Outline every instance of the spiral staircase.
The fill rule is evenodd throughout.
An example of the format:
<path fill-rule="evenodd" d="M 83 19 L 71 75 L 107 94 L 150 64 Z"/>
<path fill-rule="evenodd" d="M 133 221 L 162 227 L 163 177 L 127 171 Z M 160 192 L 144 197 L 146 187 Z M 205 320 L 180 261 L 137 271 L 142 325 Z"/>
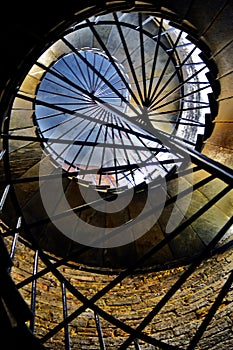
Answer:
<path fill-rule="evenodd" d="M 215 43 L 205 34 L 215 27 L 230 5 L 228 1 L 217 8 L 200 33 L 194 26 L 200 1 L 191 1 L 188 7 L 173 8 L 168 0 L 158 7 L 148 2 L 134 2 L 114 1 L 97 5 L 89 1 L 64 16 L 64 22 L 58 19 L 61 14 L 58 10 L 55 26 L 42 37 L 17 68 L 17 74 L 10 77 L 2 92 L 1 213 L 1 270 L 2 280 L 0 305 L 5 338 L 9 349 L 17 349 L 20 343 L 26 349 L 181 349 L 214 349 L 216 344 L 205 340 L 205 332 L 223 306 L 223 301 L 230 296 L 232 277 L 230 272 L 232 239 L 232 192 L 233 174 L 228 150 L 231 146 L 220 148 L 224 162 L 214 150 L 214 140 L 219 139 L 219 128 L 228 116 L 222 117 L 223 105 L 231 101 L 225 82 L 231 75 L 231 70 L 219 72 L 222 67 L 211 50 Z M 189 281 L 200 272 L 201 266 L 209 266 L 211 261 L 220 261 L 221 254 L 226 254 L 229 264 L 222 284 L 213 295 L 206 291 L 211 302 L 207 312 L 200 316 L 198 308 L 186 341 L 181 330 L 183 321 L 179 307 L 174 311 L 169 305 L 188 283 L 188 289 L 196 291 Z M 163 308 L 167 309 L 168 322 L 181 328 L 172 338 L 167 330 L 161 337 L 159 319 Z M 225 349 L 224 340 L 231 349 L 233 338 L 229 331 L 220 345 Z M 159 279 L 169 286 L 160 292 Z M 130 304 L 135 305 L 136 309 L 124 310 Z M 233 46 L 230 40 L 226 50 Z M 192 302 L 187 307 L 192 311 Z M 230 308 L 226 316 L 230 319 Z"/>

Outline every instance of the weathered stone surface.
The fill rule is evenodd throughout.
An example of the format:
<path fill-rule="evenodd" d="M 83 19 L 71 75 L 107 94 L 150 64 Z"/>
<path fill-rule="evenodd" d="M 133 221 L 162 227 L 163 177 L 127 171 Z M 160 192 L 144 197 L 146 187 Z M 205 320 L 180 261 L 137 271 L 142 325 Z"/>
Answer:
<path fill-rule="evenodd" d="M 190 342 L 196 331 L 204 319 L 233 268 L 233 253 L 232 249 L 203 261 L 197 269 L 173 295 L 145 329 L 146 333 L 165 342 L 185 348 Z M 187 268 L 186 266 L 163 271 L 146 273 L 128 277 L 118 284 L 95 303 L 102 309 L 132 327 L 137 327 L 148 313 L 164 298 L 166 294 Z M 50 272 L 37 279 L 37 301 L 35 322 L 36 322 L 35 334 L 40 338 L 59 323 L 63 318 L 61 287 L 60 283 Z M 232 312 L 233 294 L 231 289 L 218 309 L 198 345 L 197 349 L 211 349 L 216 350 L 229 348 L 233 342 L 232 324 L 233 320 Z M 97 349 L 99 345 L 93 311 L 88 308 L 72 321 L 69 326 L 72 348 L 77 349 Z M 67 266 L 61 266 L 59 270 L 73 286 L 89 299 L 93 296 L 117 276 L 112 275 L 91 273 Z M 14 261 L 14 266 L 12 270 L 12 277 L 16 284 L 22 282 L 32 274 L 32 267 L 34 252 L 19 242 Z M 116 349 L 126 337 L 125 333 L 100 317 L 103 335 L 108 349 Z M 64 333 L 61 331 L 44 344 L 51 349 L 63 349 L 63 343 Z M 67 299 L 68 313 L 70 314 L 83 304 L 67 290 Z M 19 289 L 22 295 L 30 306 L 31 288 L 30 283 Z M 39 259 L 39 271 L 45 267 Z M 146 344 L 143 349 L 156 349 Z M 10 248 L 10 239 L 6 239 L 6 243 Z"/>

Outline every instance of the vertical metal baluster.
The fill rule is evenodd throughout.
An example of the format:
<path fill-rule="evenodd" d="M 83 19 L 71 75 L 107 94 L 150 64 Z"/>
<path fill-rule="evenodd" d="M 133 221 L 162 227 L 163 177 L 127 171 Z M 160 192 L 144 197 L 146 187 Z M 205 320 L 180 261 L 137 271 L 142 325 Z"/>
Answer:
<path fill-rule="evenodd" d="M 21 226 L 21 224 L 22 218 L 20 217 L 19 216 L 16 227 L 16 232 L 15 232 L 11 247 L 10 257 L 13 261 L 14 258 L 16 247 L 17 242 L 18 238 L 18 233 L 19 235 L 18 231 Z"/>
<path fill-rule="evenodd" d="M 34 332 L 35 322 L 36 303 L 36 285 L 37 281 L 35 278 L 32 283 L 32 289 L 31 304 L 31 308 L 33 315 L 33 316 L 30 322 L 30 328 L 32 332 Z M 35 253 L 34 258 L 33 275 L 36 275 L 38 270 L 38 250 L 36 250 Z"/>
<path fill-rule="evenodd" d="M 17 223 L 16 228 L 16 232 L 14 233 L 14 237 L 12 241 L 10 255 L 11 260 L 13 261 L 14 259 L 16 248 L 17 243 L 18 239 L 18 235 L 19 235 L 18 231 L 21 226 L 21 217 L 19 217 Z M 11 272 L 12 267 L 9 267 L 8 272 L 8 273 L 12 273 Z"/>
<path fill-rule="evenodd" d="M 5 188 L 2 196 L 0 202 L 0 212 L 2 212 L 3 208 L 4 205 L 9 191 L 10 187 L 9 183 Z"/>
<path fill-rule="evenodd" d="M 2 160 L 4 155 L 6 151 L 5 149 L 1 151 L 0 154 L 0 162 Z"/>
<path fill-rule="evenodd" d="M 67 301 L 66 292 L 66 288 L 64 283 L 61 283 L 62 293 L 62 298 L 63 310 L 63 314 L 64 322 L 68 316 Z M 70 350 L 70 342 L 69 329 L 68 324 L 65 324 L 64 328 L 65 344 L 65 350 Z"/>
<path fill-rule="evenodd" d="M 138 339 L 134 339 L 134 343 L 135 347 L 136 350 L 141 350 L 141 348 L 138 342 Z"/>
<path fill-rule="evenodd" d="M 99 316 L 96 312 L 95 314 L 95 318 L 96 326 L 98 334 L 99 341 L 100 345 L 100 350 L 106 350 L 106 349 L 103 336 L 100 322 L 99 317 Z"/>

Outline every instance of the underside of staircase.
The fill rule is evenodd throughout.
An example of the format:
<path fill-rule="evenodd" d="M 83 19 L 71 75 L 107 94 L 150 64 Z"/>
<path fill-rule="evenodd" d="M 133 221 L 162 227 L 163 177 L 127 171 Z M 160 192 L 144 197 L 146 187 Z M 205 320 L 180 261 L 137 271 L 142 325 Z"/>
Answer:
<path fill-rule="evenodd" d="M 0 206 L 1 212 L 0 273 L 4 282 L 0 289 L 1 323 L 4 327 L 6 341 L 13 334 L 9 349 L 17 349 L 20 343 L 27 349 L 137 349 L 220 349 L 231 348 L 233 340 L 230 328 L 232 324 L 232 186 L 233 182 L 232 149 L 232 59 L 232 2 L 190 0 L 186 2 L 164 0 L 157 3 L 144 1 L 81 2 L 63 9 L 58 4 L 48 16 L 38 4 L 38 12 L 33 13 L 23 6 L 11 11 L 13 24 L 4 27 L 7 38 L 2 47 L 10 47 L 3 59 L 1 90 L 1 145 Z M 19 53 L 13 58 L 12 51 Z"/>

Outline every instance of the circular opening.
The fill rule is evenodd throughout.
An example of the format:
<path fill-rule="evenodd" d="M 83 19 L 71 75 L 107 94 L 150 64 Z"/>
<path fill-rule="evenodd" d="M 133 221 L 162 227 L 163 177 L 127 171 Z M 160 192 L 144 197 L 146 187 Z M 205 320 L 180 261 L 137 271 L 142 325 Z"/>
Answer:
<path fill-rule="evenodd" d="M 210 132 L 212 122 L 210 112 L 213 93 L 212 86 L 209 80 L 209 70 L 205 60 L 205 55 L 189 35 L 164 18 L 134 11 L 128 13 L 116 12 L 94 16 L 67 28 L 65 32 L 60 34 L 34 63 L 19 88 L 13 104 L 9 121 L 9 131 L 11 136 L 8 141 L 9 157 L 10 163 L 8 167 L 14 176 L 19 174 L 14 174 L 14 159 L 21 147 L 31 152 L 30 142 L 33 142 L 33 152 L 40 154 L 36 162 L 27 162 L 25 173 L 34 175 L 43 160 L 41 153 L 52 163 L 45 163 L 45 171 L 51 167 L 61 169 L 64 182 L 64 191 L 75 182 L 70 201 L 72 210 L 77 207 L 84 222 L 91 222 L 95 228 L 117 228 L 117 225 L 127 227 L 143 212 L 147 198 L 138 199 L 149 193 L 147 185 L 158 185 L 159 179 L 165 194 L 167 178 L 184 162 L 184 158 L 178 148 L 171 147 L 170 141 L 181 144 L 183 148 L 201 149 L 200 145 Z M 63 236 L 60 243 L 53 238 L 63 234 L 47 223 L 52 218 L 37 207 L 36 199 L 39 188 L 31 184 L 32 192 L 24 188 L 23 195 L 16 189 L 16 197 L 26 219 L 26 223 L 32 226 L 46 250 L 64 256 L 70 248 L 70 242 L 64 244 Z M 114 213 L 106 211 L 104 218 L 100 209 L 91 207 L 91 214 L 86 210 L 91 202 L 105 199 L 109 207 L 113 208 L 122 193 L 127 194 L 131 188 L 136 194 L 133 198 L 130 211 L 128 206 L 122 211 L 116 206 Z M 90 188 L 102 193 L 99 197 L 84 196 L 83 193 Z M 88 265 L 105 265 L 105 261 L 100 263 L 88 256 L 84 263 Z M 140 231 L 146 230 L 150 239 L 150 229 L 146 220 Z M 144 250 L 140 248 L 133 259 L 144 254 Z M 119 266 L 120 262 L 116 259 L 111 262 L 111 266 Z M 165 254 L 161 262 L 173 260 Z M 84 198 L 93 198 L 83 204 Z M 131 242 L 137 239 L 133 232 Z M 168 209 L 167 221 L 172 210 Z M 76 184 L 84 185 L 77 190 Z M 44 173 L 48 178 L 51 173 Z M 160 256 L 155 259 L 160 262 Z"/>
<path fill-rule="evenodd" d="M 171 166 L 163 164 L 172 158 L 158 137 L 164 134 L 184 143 L 187 147 L 200 148 L 200 143 L 209 127 L 209 114 L 210 110 L 209 97 L 212 91 L 207 75 L 209 70 L 201 57 L 201 50 L 193 43 L 184 31 L 176 28 L 165 19 L 134 12 L 130 13 L 116 13 L 91 17 L 67 30 L 66 34 L 52 45 L 40 58 L 32 69 L 33 74 L 43 72 L 38 83 L 34 102 L 35 114 L 34 122 L 37 127 L 37 133 L 47 153 L 66 171 L 77 174 L 78 178 L 95 185 L 113 188 L 132 187 L 144 181 L 152 181 L 159 175 L 164 175 L 171 170 Z"/>

